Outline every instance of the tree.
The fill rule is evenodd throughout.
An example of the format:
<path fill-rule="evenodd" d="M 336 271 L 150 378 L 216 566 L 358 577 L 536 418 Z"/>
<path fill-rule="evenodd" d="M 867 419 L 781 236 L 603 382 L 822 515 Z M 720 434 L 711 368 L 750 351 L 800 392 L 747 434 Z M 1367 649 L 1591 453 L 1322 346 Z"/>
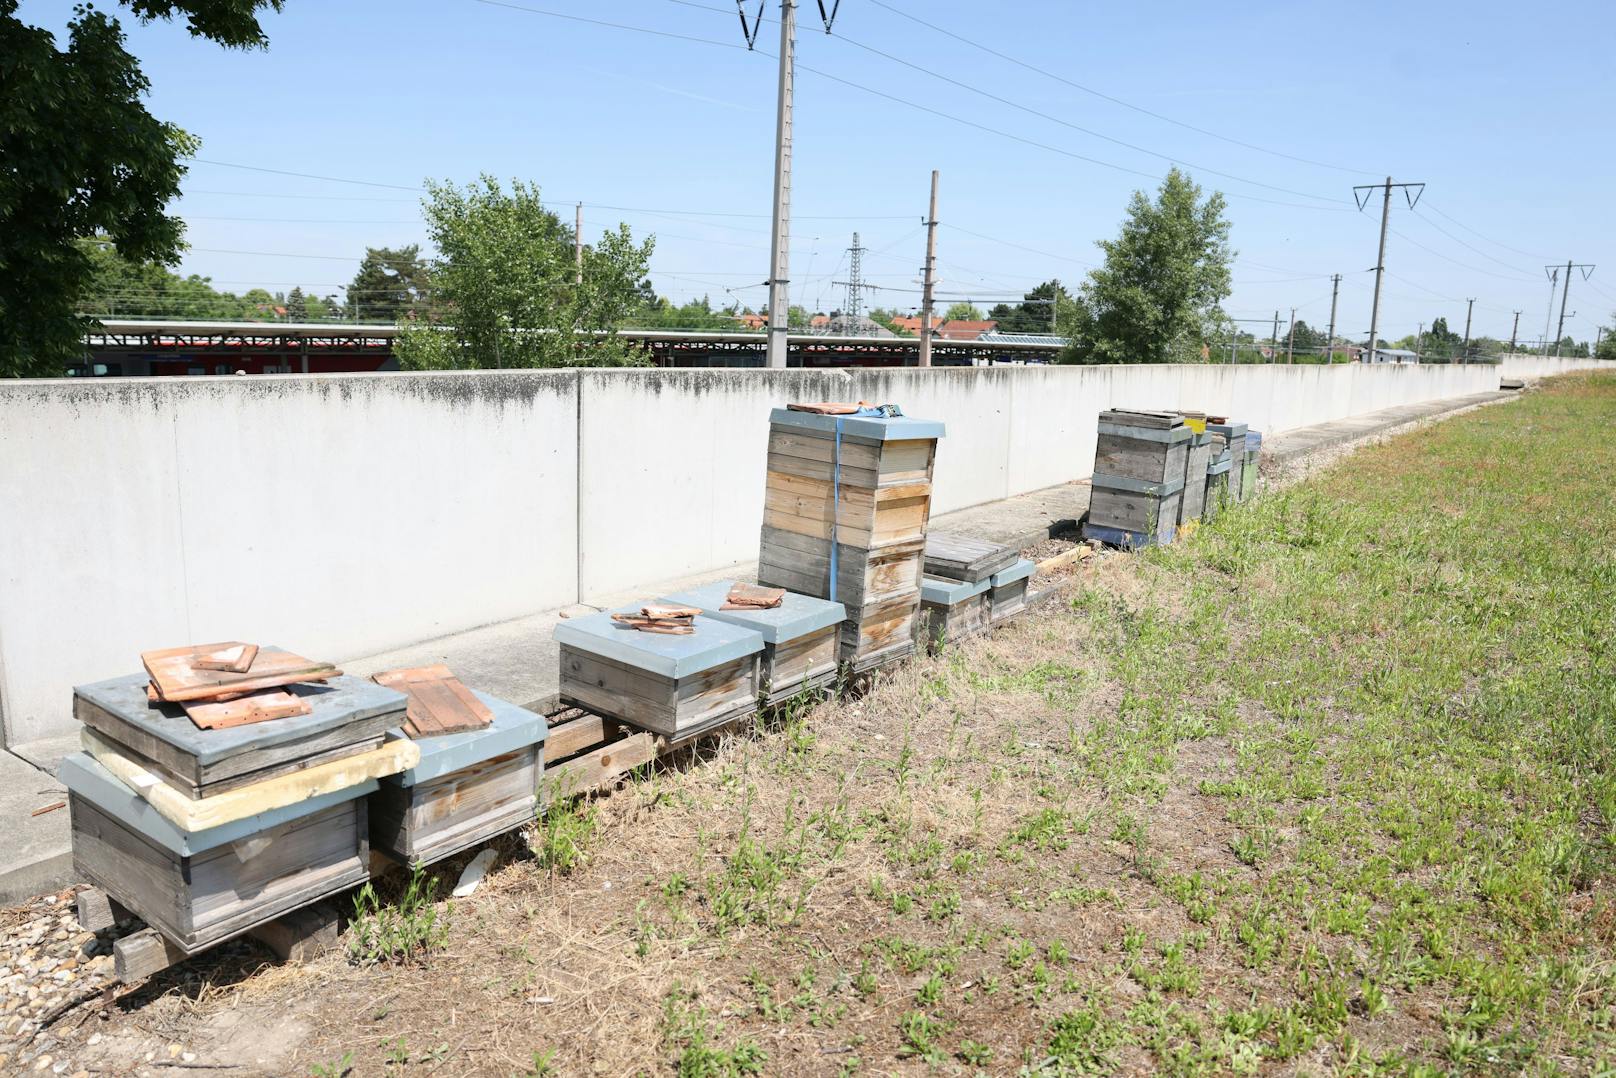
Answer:
<path fill-rule="evenodd" d="M 0 247 L 0 376 L 52 376 L 83 356 L 82 335 L 93 323 L 77 314 L 80 298 L 94 275 L 89 255 L 78 242 L 101 234 L 135 262 L 176 263 L 180 252 L 184 225 L 163 209 L 179 192 L 183 158 L 193 153 L 198 141 L 174 125 L 155 119 L 142 103 L 150 84 L 130 52 L 117 19 L 84 5 L 76 8 L 67 28 L 67 48 L 61 51 L 50 31 L 21 22 L 17 0 L 0 0 Z M 237 49 L 260 47 L 267 41 L 258 21 L 259 9 L 280 10 L 282 0 L 123 0 L 141 22 L 184 16 L 192 34 Z"/>
<path fill-rule="evenodd" d="M 419 245 L 412 244 L 401 248 L 366 248 L 366 253 L 347 291 L 348 305 L 355 321 L 395 321 L 426 303 L 429 269 L 419 256 Z"/>
<path fill-rule="evenodd" d="M 1058 279 L 1040 284 L 1025 295 L 1022 303 L 1013 305 L 1001 303 L 989 310 L 987 317 L 997 322 L 999 332 L 1046 334 L 1052 331 L 1054 317 L 1058 310 L 1068 308 L 1073 300 Z"/>
<path fill-rule="evenodd" d="M 1595 358 L 1607 360 L 1616 360 L 1616 328 L 1607 327 L 1599 341 L 1595 354 Z M 1613 315 L 1613 323 L 1616 323 L 1616 315 Z"/>
<path fill-rule="evenodd" d="M 1229 231 L 1223 196 L 1216 191 L 1202 202 L 1200 188 L 1176 167 L 1162 181 L 1154 200 L 1136 190 L 1118 239 L 1098 243 L 1105 253 L 1105 265 L 1090 272 L 1068 314 L 1060 319 L 1061 330 L 1073 341 L 1062 357 L 1065 362 L 1106 363 L 1195 362 L 1225 316 L 1218 305 L 1231 293 Z"/>
<path fill-rule="evenodd" d="M 733 304 L 727 309 L 713 310 L 709 297 L 704 296 L 697 300 L 692 300 L 682 305 L 676 305 L 664 297 L 654 297 L 650 304 L 639 307 L 632 318 L 634 324 L 639 327 L 721 331 L 733 331 L 738 328 L 737 305 Z"/>
<path fill-rule="evenodd" d="M 401 366 L 418 369 L 498 368 L 624 365 L 642 362 L 641 353 L 615 333 L 642 301 L 639 284 L 645 278 L 654 238 L 635 245 L 626 224 L 602 234 L 599 241 L 584 248 L 582 284 L 577 283 L 572 229 L 542 205 L 538 187 L 514 180 L 509 193 L 489 175 L 466 187 L 428 181 L 424 211 L 432 241 L 441 255 L 432 275 L 433 310 L 404 318 L 396 349 Z M 439 311 L 455 331 L 437 321 Z"/>
<path fill-rule="evenodd" d="M 943 321 L 982 321 L 985 317 L 981 310 L 968 302 L 961 301 L 954 303 L 944 312 Z"/>
<path fill-rule="evenodd" d="M 287 310 L 287 321 L 297 323 L 308 321 L 308 306 L 303 293 L 300 287 L 294 287 L 288 296 L 285 306 Z"/>
<path fill-rule="evenodd" d="M 899 336 L 913 337 L 917 335 L 897 323 L 898 312 L 886 308 L 876 307 L 869 312 L 870 319 Z"/>

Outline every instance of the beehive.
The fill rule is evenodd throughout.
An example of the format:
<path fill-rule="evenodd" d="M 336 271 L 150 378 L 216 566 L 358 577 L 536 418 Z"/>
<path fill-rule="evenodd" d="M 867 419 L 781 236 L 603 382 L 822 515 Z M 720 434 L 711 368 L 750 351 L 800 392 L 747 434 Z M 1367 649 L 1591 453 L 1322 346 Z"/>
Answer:
<path fill-rule="evenodd" d="M 1232 459 L 1226 438 L 1220 434 L 1212 433 L 1212 449 L 1205 480 L 1202 519 L 1208 521 L 1215 519 L 1228 502 L 1228 488 Z"/>
<path fill-rule="evenodd" d="M 996 624 L 1021 612 L 1025 608 L 1029 581 L 1036 567 L 1030 559 L 1020 559 L 1016 564 L 991 576 L 988 596 L 991 622 Z"/>
<path fill-rule="evenodd" d="M 1262 441 L 1262 432 L 1249 430 L 1246 434 L 1244 460 L 1242 474 L 1242 501 L 1255 497 L 1258 474 L 1258 466 Z"/>
<path fill-rule="evenodd" d="M 527 823 L 535 817 L 547 727 L 545 717 L 482 692 L 471 690 L 493 715 L 492 723 L 480 729 L 416 739 L 421 757 L 415 767 L 381 780 L 369 803 L 371 843 L 376 850 L 409 866 L 432 863 Z"/>
<path fill-rule="evenodd" d="M 971 582 L 928 576 L 923 578 L 921 590 L 920 639 L 929 652 L 935 652 L 947 644 L 956 643 L 986 630 L 991 622 L 988 594 L 992 582 L 988 579 Z"/>
<path fill-rule="evenodd" d="M 733 581 L 726 580 L 664 597 L 665 602 L 699 608 L 705 616 L 758 632 L 764 644 L 759 657 L 759 681 L 765 704 L 777 704 L 800 692 L 823 688 L 833 683 L 837 675 L 840 627 L 847 614 L 841 603 L 788 591 L 779 607 L 767 609 L 722 610 Z"/>
<path fill-rule="evenodd" d="M 187 953 L 196 952 L 358 884 L 369 878 L 366 797 L 378 787 L 375 780 L 204 830 L 186 831 L 159 814 L 137 791 L 122 783 L 86 752 L 65 757 L 57 774 L 69 793 L 74 868 L 79 876 L 105 892 Z"/>
<path fill-rule="evenodd" d="M 1192 434 L 1186 455 L 1184 482 L 1178 517 L 1180 523 L 1202 519 L 1205 502 L 1207 470 L 1212 458 L 1214 433 L 1203 430 Z"/>
<path fill-rule="evenodd" d="M 553 631 L 560 648 L 560 693 L 562 700 L 677 741 L 692 737 L 756 709 L 759 690 L 759 654 L 764 647 L 760 633 L 703 615 L 694 617 L 694 633 L 683 635 L 643 632 L 614 621 L 607 612 L 561 621 Z M 639 612 L 637 604 L 615 612 Z"/>
<path fill-rule="evenodd" d="M 1214 423 L 1209 421 L 1208 430 L 1224 436 L 1228 444 L 1230 464 L 1227 486 L 1228 499 L 1233 502 L 1243 501 L 1244 496 L 1244 465 L 1246 453 L 1247 425 L 1243 423 L 1227 422 Z"/>
<path fill-rule="evenodd" d="M 1113 410 L 1100 413 L 1089 510 L 1083 536 L 1118 546 L 1137 547 L 1171 542 L 1175 536 L 1190 439 L 1193 433 L 1177 413 L 1140 412 Z"/>
<path fill-rule="evenodd" d="M 937 438 L 945 432 L 942 423 L 915 419 L 825 415 L 777 409 L 771 415 L 763 526 L 758 571 L 759 583 L 842 603 L 847 613 L 840 632 L 839 661 L 856 673 L 913 652 Z"/>

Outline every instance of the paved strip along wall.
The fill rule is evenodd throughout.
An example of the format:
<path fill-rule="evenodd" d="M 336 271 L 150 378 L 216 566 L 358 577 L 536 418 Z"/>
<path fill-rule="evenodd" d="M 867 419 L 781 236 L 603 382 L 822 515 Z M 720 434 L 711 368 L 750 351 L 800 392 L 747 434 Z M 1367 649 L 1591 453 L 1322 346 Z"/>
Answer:
<path fill-rule="evenodd" d="M 790 400 L 859 399 L 900 403 L 910 415 L 946 420 L 936 468 L 934 512 L 944 512 L 1085 477 L 1093 460 L 1096 413 L 1105 407 L 1189 408 L 1228 413 L 1272 433 L 1394 406 L 1485 391 L 1517 367 L 1171 365 L 855 371 L 627 370 L 0 382 L 0 710 L 7 745 L 71 732 L 70 685 L 130 670 L 141 649 L 230 638 L 274 643 L 338 661 L 755 558 L 762 504 L 768 411 Z M 1572 368 L 1575 364 L 1522 357 L 1525 377 Z"/>

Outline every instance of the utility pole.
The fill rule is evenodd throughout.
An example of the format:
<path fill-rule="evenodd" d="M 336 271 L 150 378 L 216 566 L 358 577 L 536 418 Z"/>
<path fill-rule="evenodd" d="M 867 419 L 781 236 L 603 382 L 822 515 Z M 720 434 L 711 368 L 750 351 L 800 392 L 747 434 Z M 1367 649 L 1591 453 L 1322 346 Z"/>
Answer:
<path fill-rule="evenodd" d="M 1548 351 L 1549 330 L 1553 315 L 1554 300 L 1558 285 L 1559 267 L 1544 267 L 1551 284 L 1548 306 L 1545 317 L 1545 327 L 1543 332 L 1541 354 L 1547 357 Z"/>
<path fill-rule="evenodd" d="M 933 299 L 935 279 L 935 231 L 937 223 L 937 204 L 939 173 L 935 168 L 931 173 L 929 210 L 926 222 L 927 234 L 926 256 L 923 268 L 923 302 L 921 314 L 921 333 L 918 366 L 923 367 L 932 367 Z"/>
<path fill-rule="evenodd" d="M 1461 362 L 1467 364 L 1472 321 L 1473 307 L 1475 299 L 1470 297 L 1467 301 L 1467 315 L 1465 332 L 1461 355 Z"/>
<path fill-rule="evenodd" d="M 1517 344 L 1519 321 L 1521 311 L 1515 310 L 1514 316 L 1510 346 L 1510 352 L 1514 353 Z"/>
<path fill-rule="evenodd" d="M 1423 327 L 1424 323 L 1420 322 L 1417 326 L 1416 346 L 1415 350 L 1416 361 L 1418 361 L 1423 342 Z"/>
<path fill-rule="evenodd" d="M 1332 298 L 1330 319 L 1327 340 L 1325 362 L 1333 364 L 1333 347 L 1336 325 L 1338 293 L 1342 275 L 1338 273 L 1332 276 Z"/>
<path fill-rule="evenodd" d="M 787 367 L 789 322 L 789 229 L 791 186 L 796 0 L 781 0 L 779 63 L 777 97 L 777 134 L 775 158 L 769 291 L 769 332 L 765 365 L 772 369 Z"/>
<path fill-rule="evenodd" d="M 583 224 L 582 203 L 578 202 L 576 207 L 575 226 L 575 248 L 576 284 L 581 286 L 583 279 L 583 254 L 582 231 Z"/>
<path fill-rule="evenodd" d="M 1279 318 L 1279 313 L 1277 309 L 1274 313 L 1271 338 L 1270 357 L 1270 362 L 1277 362 L 1277 330 Z"/>
<path fill-rule="evenodd" d="M 1295 315 L 1296 309 L 1294 306 L 1291 310 L 1287 349 L 1287 364 L 1293 364 L 1294 360 L 1294 350 L 1295 328 L 1296 322 Z"/>
<path fill-rule="evenodd" d="M 1566 308 L 1573 269 L 1580 269 L 1585 281 L 1589 278 L 1595 267 L 1593 264 L 1577 264 L 1569 260 L 1564 268 L 1566 276 L 1565 284 L 1561 292 L 1561 304 L 1559 321 L 1555 337 L 1555 357 L 1560 356 L 1560 342 L 1563 338 L 1563 329 L 1566 316 Z M 1551 292 L 1551 308 L 1552 306 L 1552 290 Z M 1546 271 L 1550 268 L 1545 266 Z"/>
<path fill-rule="evenodd" d="M 1368 342 L 1368 357 L 1371 363 L 1378 348 L 1378 317 L 1385 263 L 1386 238 L 1388 229 L 1391 192 L 1393 187 L 1402 188 L 1411 209 L 1417 203 L 1419 194 L 1423 192 L 1424 183 L 1394 183 L 1389 175 L 1383 185 L 1357 185 L 1353 189 L 1360 211 L 1366 206 L 1371 192 L 1377 189 L 1383 189 L 1383 208 L 1378 251 L 1370 331 L 1370 338 Z M 1421 190 L 1417 193 L 1409 193 L 1415 187 Z M 1364 191 L 1363 197 L 1359 198 L 1359 191 Z"/>

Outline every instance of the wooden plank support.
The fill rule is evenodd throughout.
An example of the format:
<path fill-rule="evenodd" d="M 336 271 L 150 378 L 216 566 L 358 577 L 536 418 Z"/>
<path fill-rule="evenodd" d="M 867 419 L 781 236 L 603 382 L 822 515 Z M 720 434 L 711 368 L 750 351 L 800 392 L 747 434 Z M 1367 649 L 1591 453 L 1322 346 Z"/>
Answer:
<path fill-rule="evenodd" d="M 137 916 L 99 888 L 90 887 L 80 892 L 76 904 L 77 919 L 85 931 L 100 932 L 115 926 L 121 922 Z"/>
<path fill-rule="evenodd" d="M 659 739 L 648 732 L 638 732 L 610 742 L 554 767 L 545 769 L 540 797 L 541 805 L 547 806 L 560 799 L 592 791 L 611 782 L 634 768 L 652 761 L 658 754 Z"/>
<path fill-rule="evenodd" d="M 147 928 L 119 939 L 114 945 L 114 968 L 117 979 L 124 984 L 134 983 L 183 961 L 192 956 L 170 941 L 154 928 Z"/>
<path fill-rule="evenodd" d="M 272 921 L 249 930 L 248 934 L 266 946 L 283 962 L 307 962 L 335 948 L 338 944 L 339 913 L 336 905 L 330 902 L 320 902 L 292 912 Z"/>

